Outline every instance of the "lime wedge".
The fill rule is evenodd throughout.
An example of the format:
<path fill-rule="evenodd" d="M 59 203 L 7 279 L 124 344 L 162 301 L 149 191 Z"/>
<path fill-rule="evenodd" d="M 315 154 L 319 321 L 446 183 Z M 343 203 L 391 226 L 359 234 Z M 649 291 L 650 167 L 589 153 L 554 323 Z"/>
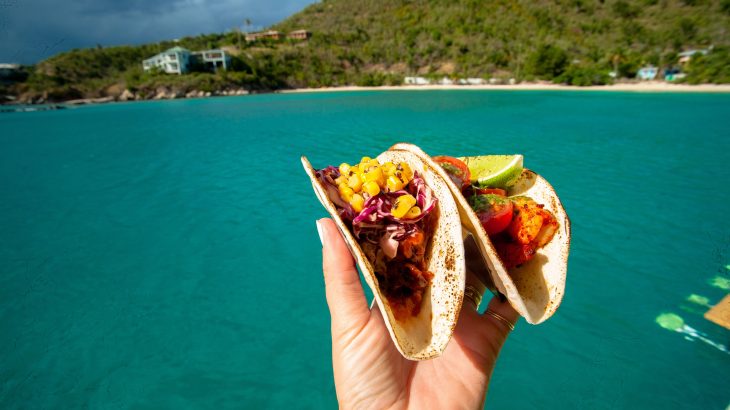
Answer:
<path fill-rule="evenodd" d="M 505 188 L 515 183 L 518 178 L 521 174 L 523 169 L 523 155 L 486 155 L 482 156 L 464 157 L 459 159 L 467 165 L 471 174 L 471 182 L 483 187 Z"/>

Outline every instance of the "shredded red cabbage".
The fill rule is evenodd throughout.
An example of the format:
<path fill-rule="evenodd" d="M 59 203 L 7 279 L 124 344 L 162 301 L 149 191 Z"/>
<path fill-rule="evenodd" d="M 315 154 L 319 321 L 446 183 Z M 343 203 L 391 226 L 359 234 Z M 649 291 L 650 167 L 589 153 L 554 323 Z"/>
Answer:
<path fill-rule="evenodd" d="M 354 209 L 340 197 L 338 188 L 334 180 L 340 176 L 339 170 L 333 166 L 330 166 L 324 169 L 316 171 L 316 175 L 322 185 L 326 190 L 329 198 L 337 207 L 338 213 L 341 218 L 346 221 L 351 221 L 356 215 Z"/>
<path fill-rule="evenodd" d="M 390 258 L 395 258 L 398 247 L 398 243 L 421 229 L 419 222 L 433 211 L 437 203 L 437 199 L 420 174 L 416 172 L 408 185 L 402 190 L 394 192 L 382 192 L 377 195 L 366 199 L 362 211 L 357 214 L 350 205 L 341 198 L 335 181 L 340 175 L 339 169 L 330 166 L 316 172 L 317 177 L 327 192 L 329 198 L 337 206 L 340 217 L 347 223 L 351 225 L 356 238 L 380 245 L 386 255 Z M 421 210 L 421 214 L 414 218 L 396 218 L 390 213 L 396 198 L 409 193 L 416 198 L 416 204 Z"/>

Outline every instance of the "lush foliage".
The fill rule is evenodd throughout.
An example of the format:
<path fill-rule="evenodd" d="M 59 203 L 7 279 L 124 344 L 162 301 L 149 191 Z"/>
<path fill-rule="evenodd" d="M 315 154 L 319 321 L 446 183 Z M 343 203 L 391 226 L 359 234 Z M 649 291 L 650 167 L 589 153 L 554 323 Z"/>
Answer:
<path fill-rule="evenodd" d="M 704 56 L 699 55 L 692 58 L 687 69 L 687 76 L 686 81 L 692 84 L 707 83 L 730 83 L 730 50 L 727 46 L 720 48 L 714 48 L 711 53 Z"/>
<path fill-rule="evenodd" d="M 329 62 L 330 66 L 344 67 L 346 73 L 355 76 L 370 70 L 408 75 L 429 73 L 454 76 L 498 77 L 508 75 L 519 79 L 554 79 L 570 68 L 570 76 L 604 77 L 613 69 L 622 77 L 633 77 L 640 66 L 651 63 L 668 67 L 676 64 L 676 54 L 684 49 L 726 45 L 728 38 L 725 33 L 730 24 L 728 6 L 723 1 L 635 0 L 559 0 L 543 1 L 521 0 L 512 1 L 498 0 L 327 0 L 314 4 L 275 27 L 284 31 L 304 27 L 316 33 L 309 47 L 298 50 L 301 59 L 316 58 Z M 587 76 L 587 70 L 605 74 Z"/>
<path fill-rule="evenodd" d="M 549 80 L 559 76 L 564 73 L 569 63 L 568 54 L 561 48 L 548 44 L 539 46 L 530 56 L 528 66 L 527 66 L 530 73 L 538 77 Z"/>
<path fill-rule="evenodd" d="M 149 94 L 159 87 L 173 87 L 185 90 L 236 87 L 263 89 L 334 86 L 351 84 L 368 85 L 399 84 L 406 75 L 497 78 L 514 78 L 518 80 L 549 80 L 577 85 L 602 84 L 610 81 L 608 71 L 615 71 L 619 78 L 632 78 L 641 66 L 651 63 L 662 68 L 676 66 L 678 53 L 685 49 L 715 47 L 710 54 L 692 61 L 687 78 L 688 82 L 728 82 L 730 9 L 729 0 L 388 0 L 323 0 L 312 5 L 271 28 L 285 32 L 302 28 L 314 33 L 308 41 L 261 41 L 248 45 L 237 31 L 184 38 L 178 41 L 143 45 L 75 50 L 60 54 L 40 63 L 18 91 L 92 96 L 105 94 L 110 87 L 137 89 Z M 141 72 L 141 61 L 176 44 L 194 50 L 227 46 L 236 56 L 234 70 L 224 73 L 201 73 L 179 76 Z"/>
<path fill-rule="evenodd" d="M 579 86 L 603 85 L 611 83 L 611 78 L 606 71 L 594 66 L 589 66 L 571 65 L 558 76 L 553 81 L 570 85 Z"/>

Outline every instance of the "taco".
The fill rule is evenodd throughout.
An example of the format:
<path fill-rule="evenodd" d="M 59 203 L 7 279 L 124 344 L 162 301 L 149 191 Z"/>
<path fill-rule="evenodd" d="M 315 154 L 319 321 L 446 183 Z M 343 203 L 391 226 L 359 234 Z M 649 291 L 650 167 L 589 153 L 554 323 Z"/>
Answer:
<path fill-rule="evenodd" d="M 337 167 L 332 166 L 315 170 L 304 156 L 302 163 L 310 179 L 317 197 L 336 223 L 372 292 L 396 347 L 404 357 L 413 360 L 422 360 L 437 357 L 443 352 L 453 333 L 461 306 L 465 283 L 464 252 L 458 208 L 445 181 L 413 153 L 402 151 L 386 151 L 373 160 L 365 156 L 359 164 L 351 165 L 344 163 Z"/>
<path fill-rule="evenodd" d="M 465 163 L 477 157 L 458 159 L 450 157 L 431 157 L 414 145 L 401 143 L 393 146 L 392 150 L 406 150 L 415 154 L 438 173 L 449 187 L 457 203 L 464 228 L 475 236 L 480 250 L 489 264 L 488 268 L 495 286 L 528 323 L 538 324 L 548 319 L 556 311 L 563 297 L 567 272 L 567 262 L 570 244 L 570 221 L 554 189 L 543 177 L 525 168 L 501 188 L 479 186 L 469 175 L 469 170 Z"/>

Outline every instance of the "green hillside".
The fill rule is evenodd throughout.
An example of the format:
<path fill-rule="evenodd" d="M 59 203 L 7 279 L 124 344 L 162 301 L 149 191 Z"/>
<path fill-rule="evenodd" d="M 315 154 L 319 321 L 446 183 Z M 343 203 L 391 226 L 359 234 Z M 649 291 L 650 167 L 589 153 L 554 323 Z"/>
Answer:
<path fill-rule="evenodd" d="M 616 68 L 621 77 L 633 77 L 641 64 L 653 64 L 660 67 L 675 65 L 677 53 L 685 49 L 712 47 L 727 57 L 726 47 L 730 44 L 730 1 L 672 0 L 615 1 L 567 0 L 559 1 L 411 0 L 330 0 L 315 4 L 275 26 L 282 31 L 303 27 L 315 33 L 309 48 L 298 53 L 303 61 L 326 67 L 335 73 L 345 72 L 360 78 L 355 72 L 411 74 L 439 74 L 482 77 L 491 76 L 507 76 L 519 79 L 554 79 L 562 74 L 585 72 L 599 74 Z M 727 68 L 723 77 L 713 80 L 730 83 Z M 565 75 L 558 80 L 570 82 Z"/>
<path fill-rule="evenodd" d="M 689 49 L 713 47 L 705 57 L 695 57 L 684 69 L 689 83 L 711 82 L 730 83 L 730 0 L 557 0 L 551 1 L 445 0 L 325 0 L 314 4 L 271 28 L 285 33 L 297 29 L 306 29 L 313 34 L 308 41 L 263 41 L 247 44 L 235 33 L 204 35 L 155 44 L 78 50 L 62 53 L 38 64 L 24 83 L 0 88 L 0 92 L 29 96 L 44 94 L 49 100 L 116 95 L 123 89 L 132 89 L 147 99 L 161 88 L 212 91 L 238 87 L 256 90 L 322 86 L 399 84 L 406 75 L 495 78 L 521 81 L 544 80 L 579 85 L 600 84 L 612 81 L 608 73 L 615 70 L 620 78 L 633 78 L 641 65 L 650 64 L 663 68 L 677 66 L 677 53 Z M 195 50 L 228 46 L 234 55 L 234 69 L 221 73 L 195 73 L 179 76 L 142 72 L 141 60 L 175 45 Z"/>

